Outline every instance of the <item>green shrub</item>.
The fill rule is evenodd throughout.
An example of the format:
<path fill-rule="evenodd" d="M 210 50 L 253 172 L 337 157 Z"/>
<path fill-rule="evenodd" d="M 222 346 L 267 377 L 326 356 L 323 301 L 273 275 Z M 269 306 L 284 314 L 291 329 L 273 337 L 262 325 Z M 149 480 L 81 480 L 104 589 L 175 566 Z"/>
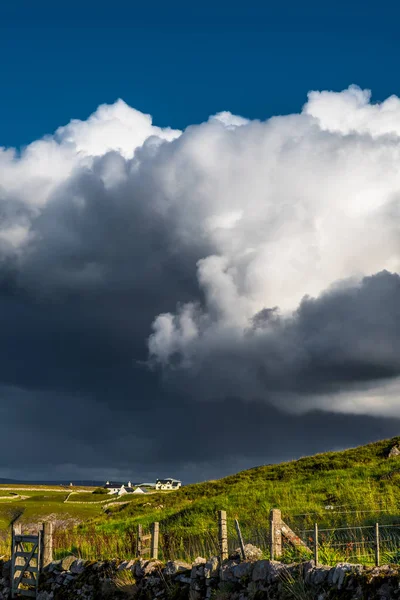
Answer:
<path fill-rule="evenodd" d="M 108 492 L 108 490 L 102 487 L 97 487 L 92 493 L 94 494 L 103 495 L 107 494 Z"/>

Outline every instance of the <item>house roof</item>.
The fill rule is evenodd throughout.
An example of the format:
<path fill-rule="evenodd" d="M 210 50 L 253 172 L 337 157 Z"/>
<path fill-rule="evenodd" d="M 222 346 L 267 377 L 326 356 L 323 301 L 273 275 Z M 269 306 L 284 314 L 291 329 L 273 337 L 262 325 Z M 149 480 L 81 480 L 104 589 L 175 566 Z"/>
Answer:
<path fill-rule="evenodd" d="M 181 481 L 173 478 L 166 478 L 162 479 L 157 479 L 157 483 L 181 483 Z"/>
<path fill-rule="evenodd" d="M 104 486 L 104 488 L 108 489 L 113 488 L 121 488 L 123 484 L 122 483 L 112 482 L 110 483 L 106 483 Z"/>

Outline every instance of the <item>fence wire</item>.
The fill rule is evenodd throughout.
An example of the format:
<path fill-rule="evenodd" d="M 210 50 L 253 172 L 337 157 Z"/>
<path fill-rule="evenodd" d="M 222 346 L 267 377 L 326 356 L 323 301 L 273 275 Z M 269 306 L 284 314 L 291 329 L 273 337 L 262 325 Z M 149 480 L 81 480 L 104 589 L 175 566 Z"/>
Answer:
<path fill-rule="evenodd" d="M 158 556 L 162 560 L 185 560 L 189 562 L 200 556 L 207 557 L 220 555 L 217 513 L 211 512 L 197 517 L 188 511 L 184 511 L 160 522 Z M 119 531 L 106 531 L 94 526 L 71 530 L 55 530 L 53 543 L 55 559 L 71 554 L 84 559 L 98 560 L 113 559 L 135 559 L 138 555 L 137 526 Z M 372 565 L 377 561 L 377 542 L 375 525 L 362 525 L 352 526 L 342 524 L 335 527 L 320 527 L 318 533 L 318 557 L 320 563 L 329 565 L 344 561 Z M 263 522 L 255 522 L 248 519 L 240 519 L 240 515 L 227 515 L 228 552 L 230 556 L 239 550 L 239 541 L 234 519 L 238 519 L 244 544 L 250 544 L 260 549 L 263 558 L 269 558 L 271 545 L 268 513 Z M 316 544 L 314 528 L 296 526 L 293 517 L 282 517 L 303 542 L 302 546 L 294 546 L 283 536 L 282 541 L 282 560 L 287 563 L 313 558 Z M 381 564 L 400 564 L 400 524 L 397 517 L 394 522 L 379 524 L 379 556 Z M 150 558 L 150 543 L 145 543 L 141 549 L 141 557 Z M 143 534 L 149 537 L 151 530 L 151 523 L 143 527 Z M 4 535 L 4 543 L 8 545 L 8 536 Z"/>

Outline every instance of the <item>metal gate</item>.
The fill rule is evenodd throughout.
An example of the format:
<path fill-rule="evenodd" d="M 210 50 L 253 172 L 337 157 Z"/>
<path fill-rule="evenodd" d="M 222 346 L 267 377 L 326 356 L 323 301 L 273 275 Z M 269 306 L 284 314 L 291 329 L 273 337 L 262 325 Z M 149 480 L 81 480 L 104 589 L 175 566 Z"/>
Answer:
<path fill-rule="evenodd" d="M 42 538 L 43 532 L 39 531 L 37 535 L 22 535 L 20 530 L 12 528 L 12 541 L 11 580 L 11 597 L 14 598 L 20 595 L 36 598 L 37 594 L 41 560 Z"/>

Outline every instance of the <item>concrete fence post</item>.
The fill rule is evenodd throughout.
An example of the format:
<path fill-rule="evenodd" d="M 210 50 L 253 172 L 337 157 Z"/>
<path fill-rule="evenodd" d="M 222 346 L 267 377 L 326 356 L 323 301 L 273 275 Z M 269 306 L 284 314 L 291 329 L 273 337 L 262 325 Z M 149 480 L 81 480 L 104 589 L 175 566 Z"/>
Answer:
<path fill-rule="evenodd" d="M 226 511 L 218 511 L 219 535 L 219 541 L 220 555 L 222 561 L 228 558 L 228 545 L 227 522 L 227 518 Z"/>
<path fill-rule="evenodd" d="M 277 509 L 271 509 L 270 514 L 270 556 L 271 560 L 279 559 L 282 555 L 282 523 L 281 510 Z"/>
<path fill-rule="evenodd" d="M 379 567 L 380 561 L 380 552 L 379 525 L 377 522 L 375 525 L 375 565 Z"/>
<path fill-rule="evenodd" d="M 140 524 L 138 524 L 137 529 L 137 545 L 136 554 L 137 558 L 140 558 L 142 554 L 142 540 L 143 532 L 142 525 Z"/>
<path fill-rule="evenodd" d="M 159 524 L 158 522 L 154 522 L 152 527 L 151 542 L 151 558 L 156 559 L 158 559 L 159 537 Z"/>
<path fill-rule="evenodd" d="M 51 563 L 53 559 L 53 522 L 43 522 L 42 533 L 43 546 L 42 557 L 42 567 L 44 567 Z"/>
<path fill-rule="evenodd" d="M 318 566 L 319 562 L 319 549 L 318 530 L 318 525 L 316 522 L 314 525 L 314 558 L 315 566 Z"/>

